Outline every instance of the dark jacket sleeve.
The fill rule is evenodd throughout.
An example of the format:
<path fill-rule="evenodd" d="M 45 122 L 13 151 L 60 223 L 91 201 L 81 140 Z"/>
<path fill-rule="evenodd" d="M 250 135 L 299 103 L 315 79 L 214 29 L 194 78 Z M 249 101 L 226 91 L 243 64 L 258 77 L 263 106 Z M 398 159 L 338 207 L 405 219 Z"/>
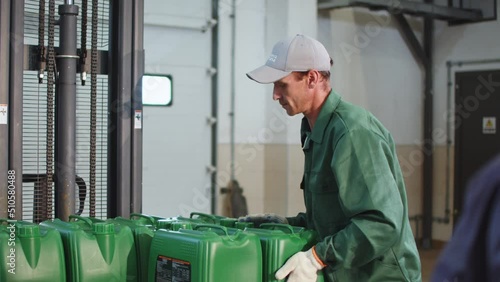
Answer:
<path fill-rule="evenodd" d="M 457 281 L 471 282 L 476 281 L 497 281 L 500 276 L 500 176 L 500 156 L 475 175 L 467 187 L 463 212 L 458 222 L 452 237 L 439 257 L 431 279 L 432 282 Z"/>
<path fill-rule="evenodd" d="M 293 217 L 286 217 L 288 224 L 292 225 L 293 226 L 306 227 L 306 214 L 304 213 L 298 213 L 297 216 Z"/>

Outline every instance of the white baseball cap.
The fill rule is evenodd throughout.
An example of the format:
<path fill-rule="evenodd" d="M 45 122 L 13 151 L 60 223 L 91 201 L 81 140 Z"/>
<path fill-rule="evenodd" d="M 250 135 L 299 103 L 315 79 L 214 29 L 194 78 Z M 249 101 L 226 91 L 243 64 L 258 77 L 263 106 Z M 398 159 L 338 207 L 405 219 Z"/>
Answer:
<path fill-rule="evenodd" d="M 331 66 L 330 61 L 331 59 L 325 47 L 318 41 L 310 37 L 298 33 L 297 35 L 280 41 L 274 45 L 272 52 L 266 63 L 262 66 L 248 73 L 247 76 L 251 79 L 259 83 L 273 83 L 288 75 L 294 71 L 307 71 L 313 69 L 320 71 L 329 71 Z"/>

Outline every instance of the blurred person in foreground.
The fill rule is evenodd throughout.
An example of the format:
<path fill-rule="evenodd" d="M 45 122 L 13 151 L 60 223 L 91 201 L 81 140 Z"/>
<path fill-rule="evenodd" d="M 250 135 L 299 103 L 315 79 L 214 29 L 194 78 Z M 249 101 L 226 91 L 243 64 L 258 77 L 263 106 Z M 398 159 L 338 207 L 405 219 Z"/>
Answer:
<path fill-rule="evenodd" d="M 249 78 L 259 83 L 274 83 L 273 99 L 279 102 L 289 116 L 303 114 L 300 137 L 305 158 L 304 174 L 300 186 L 303 191 L 306 211 L 294 217 L 285 217 L 274 214 L 249 215 L 238 220 L 252 222 L 257 226 L 265 222 L 287 223 L 296 226 L 301 226 L 318 231 L 320 240 L 312 249 L 294 254 L 275 274 L 277 279 L 288 277 L 288 282 L 316 282 L 318 271 L 323 271 L 326 281 L 350 281 L 354 282 L 373 281 L 421 281 L 421 269 L 419 256 L 409 222 L 405 187 L 393 140 L 390 134 L 378 120 L 366 110 L 346 102 L 330 87 L 330 69 L 333 62 L 322 43 L 301 34 L 277 42 L 265 65 L 246 74 Z"/>
<path fill-rule="evenodd" d="M 431 282 L 495 282 L 500 281 L 500 154 L 472 177 L 467 187 L 464 209 L 451 238 L 439 258 L 434 269 Z"/>

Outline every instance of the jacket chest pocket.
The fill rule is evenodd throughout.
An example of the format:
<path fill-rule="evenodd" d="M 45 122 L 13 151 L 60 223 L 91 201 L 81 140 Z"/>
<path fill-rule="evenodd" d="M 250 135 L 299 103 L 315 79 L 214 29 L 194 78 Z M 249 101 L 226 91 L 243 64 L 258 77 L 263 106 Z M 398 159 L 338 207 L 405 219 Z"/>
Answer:
<path fill-rule="evenodd" d="M 339 196 L 339 192 L 338 187 L 333 175 L 330 174 L 310 172 L 310 178 L 308 182 L 308 186 L 310 193 L 311 201 L 310 205 L 313 219 L 318 232 L 319 232 L 322 237 L 334 234 L 335 233 L 345 226 L 348 220 L 345 216 Z"/>

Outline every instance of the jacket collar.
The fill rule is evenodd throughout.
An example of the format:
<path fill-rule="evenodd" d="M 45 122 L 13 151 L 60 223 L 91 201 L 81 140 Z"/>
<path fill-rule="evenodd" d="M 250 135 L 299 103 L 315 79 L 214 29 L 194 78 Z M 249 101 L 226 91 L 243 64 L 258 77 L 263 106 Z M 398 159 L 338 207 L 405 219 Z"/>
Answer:
<path fill-rule="evenodd" d="M 324 135 L 325 130 L 331 118 L 332 114 L 336 109 L 341 101 L 341 97 L 332 89 L 330 93 L 327 97 L 321 109 L 313 129 L 312 133 L 306 117 L 303 117 L 301 125 L 301 139 L 304 147 L 304 141 L 306 138 L 306 136 L 310 136 L 310 140 L 314 141 L 316 143 L 321 143 Z"/>

